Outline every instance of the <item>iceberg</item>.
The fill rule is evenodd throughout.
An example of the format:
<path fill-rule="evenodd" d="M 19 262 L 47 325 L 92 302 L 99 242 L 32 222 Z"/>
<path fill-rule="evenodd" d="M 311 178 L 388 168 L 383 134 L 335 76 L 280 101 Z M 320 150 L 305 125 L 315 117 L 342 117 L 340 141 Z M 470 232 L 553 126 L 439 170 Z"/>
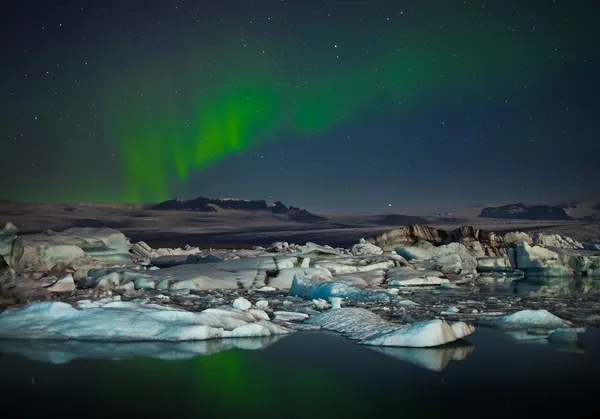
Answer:
<path fill-rule="evenodd" d="M 190 359 L 199 356 L 208 355 L 233 349 L 252 350 L 261 350 L 281 339 L 284 335 L 274 335 L 265 337 L 250 338 L 218 339 L 199 341 L 173 342 L 133 342 L 125 343 L 103 342 L 91 342 L 71 340 L 62 341 L 46 340 L 0 339 L 0 353 L 21 356 L 35 361 L 54 364 L 63 364 L 81 359 L 107 359 L 119 361 L 143 357 L 170 361 Z"/>
<path fill-rule="evenodd" d="M 363 301 L 386 302 L 390 301 L 392 297 L 387 293 L 370 291 L 350 286 L 346 282 L 332 281 L 320 283 L 316 283 L 305 277 L 300 275 L 295 275 L 289 291 L 289 295 L 296 296 L 309 300 L 314 300 L 319 299 L 328 300 L 332 297 L 339 297 L 348 300 Z"/>
<path fill-rule="evenodd" d="M 560 259 L 558 254 L 551 250 L 538 246 L 531 246 L 525 242 L 521 242 L 516 249 L 509 249 L 509 259 L 513 268 L 523 270 L 526 277 L 548 277 L 569 276 L 573 276 L 573 269 L 563 264 Z"/>
<path fill-rule="evenodd" d="M 434 347 L 458 340 L 473 333 L 476 328 L 463 322 L 459 322 L 451 324 L 439 319 L 415 323 L 407 326 L 401 326 L 395 323 L 388 322 L 370 311 L 360 308 L 338 308 L 319 314 L 305 321 L 305 323 L 320 326 L 326 330 L 337 332 L 352 340 L 357 340 L 360 344 L 376 346 L 421 347 Z"/>
<path fill-rule="evenodd" d="M 544 309 L 538 310 L 522 310 L 508 315 L 496 317 L 489 320 L 490 326 L 505 329 L 525 329 L 529 328 L 550 329 L 554 329 L 571 328 L 573 324 L 556 316 Z"/>
<path fill-rule="evenodd" d="M 38 302 L 7 310 L 0 314 L 0 339 L 36 339 L 126 342 L 153 341 L 189 341 L 222 338 L 259 337 L 283 334 L 288 334 L 289 330 L 268 321 L 262 320 L 262 316 L 253 316 L 252 311 L 244 312 L 232 309 L 208 309 L 199 313 L 195 313 L 137 301 L 126 302 L 118 301 L 93 301 L 79 301 L 78 308 L 62 302 Z"/>

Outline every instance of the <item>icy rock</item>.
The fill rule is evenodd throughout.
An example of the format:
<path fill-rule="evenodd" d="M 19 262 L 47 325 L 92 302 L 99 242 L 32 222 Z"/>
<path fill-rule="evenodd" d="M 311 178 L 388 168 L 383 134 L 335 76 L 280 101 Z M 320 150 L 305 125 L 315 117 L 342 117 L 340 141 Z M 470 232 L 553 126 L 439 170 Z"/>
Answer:
<path fill-rule="evenodd" d="M 571 249 L 582 250 L 586 248 L 584 244 L 569 237 L 565 236 L 561 236 L 558 234 L 547 234 L 538 232 L 533 234 L 532 240 L 534 245 L 545 247 L 551 247 L 567 249 Z"/>
<path fill-rule="evenodd" d="M 36 237 L 28 236 L 20 236 L 15 239 L 13 243 L 13 249 L 9 259 L 9 265 L 14 268 L 17 273 L 32 276 L 36 276 L 40 277 L 53 269 L 58 270 L 65 271 L 69 269 L 77 271 L 104 266 L 103 263 L 94 260 L 89 256 L 78 246 L 67 244 L 58 244 L 48 243 L 43 235 L 36 235 Z"/>
<path fill-rule="evenodd" d="M 264 286 L 260 288 L 255 291 L 264 292 L 270 292 L 278 290 L 274 287 Z"/>
<path fill-rule="evenodd" d="M 397 254 L 401 256 L 408 261 L 415 260 L 425 260 L 433 258 L 433 253 L 430 251 L 422 248 L 411 246 L 406 246 L 404 247 L 397 247 L 394 249 Z"/>
<path fill-rule="evenodd" d="M 101 304 L 99 302 L 89 303 L 85 309 L 81 303 L 78 309 L 61 302 L 39 302 L 13 309 L 9 309 L 0 314 L 0 338 L 78 340 L 123 342 L 146 341 L 185 341 L 221 338 L 266 336 L 289 333 L 289 330 L 267 321 L 257 320 L 248 312 L 245 316 L 240 312 L 224 310 L 209 309 L 199 313 L 194 313 L 153 304 L 146 304 L 133 302 L 112 301 Z"/>
<path fill-rule="evenodd" d="M 322 313 L 308 320 L 307 323 L 319 325 L 327 330 L 338 332 L 350 339 L 366 345 L 412 347 L 430 347 L 439 346 L 449 342 L 455 341 L 468 335 L 475 331 L 474 327 L 462 322 L 450 324 L 440 319 L 415 323 L 409 326 L 402 327 L 395 323 L 388 322 L 370 311 L 359 308 L 342 308 Z"/>
<path fill-rule="evenodd" d="M 450 313 L 456 313 L 460 312 L 460 309 L 455 306 L 450 306 L 446 311 Z"/>
<path fill-rule="evenodd" d="M 367 241 L 382 248 L 385 251 L 390 251 L 399 246 L 412 245 L 424 243 L 428 243 L 436 245 L 442 244 L 448 235 L 445 231 L 436 229 L 425 225 L 410 225 L 391 230 L 369 239 Z"/>
<path fill-rule="evenodd" d="M 9 257 L 11 253 L 13 241 L 16 239 L 18 230 L 14 224 L 7 222 L 4 227 L 0 231 L 0 258 L 3 257 L 9 263 Z"/>
<path fill-rule="evenodd" d="M 358 244 L 353 245 L 351 249 L 350 248 L 350 253 L 355 256 L 378 255 L 383 254 L 383 250 L 379 247 L 370 243 L 368 243 L 365 239 L 361 238 Z"/>
<path fill-rule="evenodd" d="M 451 244 L 439 246 L 432 249 L 433 256 L 431 259 L 439 268 L 443 273 L 450 272 L 456 274 L 470 274 L 476 272 L 477 265 L 477 261 L 474 257 L 470 255 L 465 246 L 459 243 L 451 243 Z"/>
<path fill-rule="evenodd" d="M 234 308 L 239 310 L 246 311 L 250 309 L 252 305 L 251 302 L 246 299 L 242 297 L 238 297 L 238 298 L 234 300 L 233 305 Z"/>
<path fill-rule="evenodd" d="M 293 312 L 281 311 L 276 311 L 274 312 L 275 318 L 275 320 L 286 321 L 303 321 L 309 317 L 309 315 L 304 313 Z"/>
<path fill-rule="evenodd" d="M 315 299 L 311 301 L 313 302 L 312 303 L 315 308 L 319 310 L 325 310 L 329 308 L 329 304 L 326 300 L 320 299 Z"/>
<path fill-rule="evenodd" d="M 292 285 L 289 291 L 290 295 L 299 297 L 310 300 L 317 299 L 322 299 L 327 300 L 331 297 L 340 297 L 348 300 L 365 301 L 389 301 L 391 297 L 386 293 L 381 293 L 359 289 L 348 285 L 344 283 L 335 281 L 320 283 L 316 283 L 305 277 L 300 275 L 295 275 Z"/>
<path fill-rule="evenodd" d="M 517 232 L 511 232 L 507 233 L 504 237 L 504 241 L 506 245 L 517 245 L 521 243 L 521 242 L 525 242 L 529 244 L 532 244 L 533 242 L 532 238 L 526 233 L 525 232 L 521 232 L 515 231 Z"/>
<path fill-rule="evenodd" d="M 481 243 L 475 240 L 463 238 L 458 241 L 458 243 L 462 244 L 467 250 L 470 255 L 477 258 L 486 256 L 486 252 Z"/>
<path fill-rule="evenodd" d="M 153 249 L 147 244 L 143 241 L 139 241 L 139 242 L 131 244 L 130 245 L 130 249 L 132 253 L 144 259 L 150 259 L 154 257 Z"/>
<path fill-rule="evenodd" d="M 329 246 L 321 246 L 311 242 L 307 242 L 307 243 L 299 248 L 299 253 L 303 256 L 314 258 L 316 260 L 321 257 L 325 257 L 333 255 L 334 256 L 341 256 L 342 253 L 334 249 Z"/>
<path fill-rule="evenodd" d="M 573 324 L 556 316 L 544 309 L 539 310 L 521 310 L 509 315 L 502 316 L 490 319 L 490 324 L 498 328 L 509 329 L 538 328 L 551 329 L 570 328 Z"/>
<path fill-rule="evenodd" d="M 341 308 L 341 304 L 343 300 L 343 298 L 339 297 L 329 297 L 329 302 L 331 303 L 332 307 L 332 309 L 337 309 Z"/>
<path fill-rule="evenodd" d="M 68 274 L 47 287 L 48 291 L 57 293 L 60 292 L 68 292 L 72 291 L 76 289 L 75 283 L 72 275 Z"/>
<path fill-rule="evenodd" d="M 265 300 L 260 300 L 255 303 L 255 306 L 260 309 L 264 309 L 268 307 L 269 306 L 269 302 Z"/>

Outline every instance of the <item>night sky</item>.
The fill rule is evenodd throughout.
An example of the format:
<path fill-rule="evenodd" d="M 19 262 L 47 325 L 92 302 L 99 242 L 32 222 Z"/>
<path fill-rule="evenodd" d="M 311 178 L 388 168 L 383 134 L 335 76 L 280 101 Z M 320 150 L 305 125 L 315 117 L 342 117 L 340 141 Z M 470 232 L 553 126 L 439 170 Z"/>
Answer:
<path fill-rule="evenodd" d="M 558 0 L 436 1 L 253 0 L 186 1 L 148 0 L 48 1 L 19 0 L 2 11 L 0 106 L 0 169 L 2 198 L 41 202 L 153 202 L 176 197 L 202 196 L 276 200 L 317 211 L 411 211 L 471 204 L 544 203 L 578 199 L 600 199 L 600 13 L 595 1 Z"/>

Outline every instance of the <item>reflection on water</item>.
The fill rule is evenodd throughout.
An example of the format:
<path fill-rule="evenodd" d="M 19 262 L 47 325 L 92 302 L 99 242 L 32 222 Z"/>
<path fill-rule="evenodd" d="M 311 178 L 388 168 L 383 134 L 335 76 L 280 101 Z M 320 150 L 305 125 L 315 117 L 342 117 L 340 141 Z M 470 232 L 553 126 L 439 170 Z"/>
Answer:
<path fill-rule="evenodd" d="M 511 288 L 512 292 L 520 296 L 563 296 L 580 293 L 596 293 L 600 292 L 600 279 L 595 278 L 575 277 L 557 277 L 555 278 L 544 278 L 536 279 L 516 280 L 511 283 Z"/>
<path fill-rule="evenodd" d="M 282 338 L 283 335 L 263 337 L 238 339 L 217 339 L 188 342 L 153 342 L 107 343 L 76 341 L 30 340 L 6 339 L 0 339 L 0 353 L 20 355 L 36 361 L 58 364 L 65 363 L 78 359 L 101 359 L 122 360 L 134 358 L 153 358 L 165 360 L 181 360 L 188 359 L 201 355 L 207 355 L 236 348 L 248 350 L 255 350 L 262 349 Z"/>
<path fill-rule="evenodd" d="M 456 342 L 437 348 L 410 348 L 388 347 L 381 347 L 369 346 L 369 348 L 376 351 L 391 357 L 431 371 L 441 371 L 446 368 L 451 361 L 463 361 L 467 356 L 473 352 L 474 346 L 466 342 Z"/>
<path fill-rule="evenodd" d="M 583 338 L 587 351 L 582 354 L 573 354 L 553 345 L 522 345 L 501 332 L 480 328 L 464 342 L 440 348 L 424 349 L 400 348 L 374 348 L 358 345 L 336 335 L 322 332 L 296 333 L 278 340 L 236 340 L 170 344 L 104 344 L 100 343 L 0 341 L 0 364 L 3 417 L 34 417 L 51 412 L 62 417 L 101 417 L 112 416 L 153 418 L 190 417 L 223 418 L 235 417 L 286 418 L 364 418 L 395 415 L 405 418 L 490 417 L 511 417 L 520 406 L 535 406 L 536 417 L 582 417 L 583 412 L 596 411 L 595 388 L 587 383 L 600 376 L 600 332 L 589 327 Z"/>

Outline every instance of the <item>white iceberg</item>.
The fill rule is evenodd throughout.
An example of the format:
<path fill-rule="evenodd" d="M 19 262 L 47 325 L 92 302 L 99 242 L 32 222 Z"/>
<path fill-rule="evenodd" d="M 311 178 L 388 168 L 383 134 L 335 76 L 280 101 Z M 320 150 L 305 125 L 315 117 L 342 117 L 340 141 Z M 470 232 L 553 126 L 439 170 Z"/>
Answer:
<path fill-rule="evenodd" d="M 525 242 L 521 242 L 516 249 L 509 249 L 509 259 L 513 268 L 523 270 L 527 277 L 550 277 L 569 276 L 573 275 L 573 269 L 563 263 L 556 252 L 539 246 L 531 246 Z"/>
<path fill-rule="evenodd" d="M 529 328 L 552 329 L 571 328 L 573 324 L 556 316 L 544 309 L 538 310 L 522 310 L 508 315 L 496 317 L 489 320 L 490 325 L 498 328 L 507 329 L 525 329 Z"/>
<path fill-rule="evenodd" d="M 439 319 L 420 322 L 407 326 L 401 326 L 395 323 L 388 322 L 370 311 L 360 308 L 339 308 L 319 314 L 304 322 L 313 325 L 318 325 L 327 330 L 338 332 L 350 339 L 365 345 L 409 347 L 434 347 L 458 340 L 473 333 L 476 328 L 463 322 L 459 322 L 451 324 Z"/>
<path fill-rule="evenodd" d="M 38 302 L 21 307 L 7 310 L 0 314 L 0 338 L 11 339 L 43 339 L 126 342 L 147 341 L 189 341 L 221 338 L 258 337 L 290 333 L 289 330 L 253 315 L 252 311 L 244 312 L 235 310 L 209 309 L 196 313 L 140 302 L 102 301 L 80 301 L 77 308 L 62 302 Z"/>

